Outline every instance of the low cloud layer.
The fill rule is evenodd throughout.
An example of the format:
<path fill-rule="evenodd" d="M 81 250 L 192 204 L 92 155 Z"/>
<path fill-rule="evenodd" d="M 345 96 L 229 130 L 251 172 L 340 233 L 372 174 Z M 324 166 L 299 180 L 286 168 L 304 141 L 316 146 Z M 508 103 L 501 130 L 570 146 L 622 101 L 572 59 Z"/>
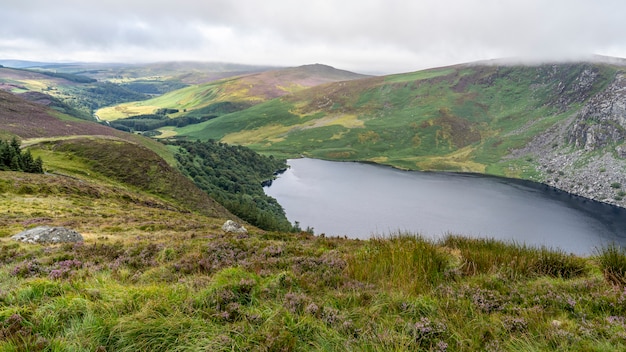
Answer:
<path fill-rule="evenodd" d="M 470 61 L 509 57 L 524 57 L 538 59 L 564 59 L 593 54 L 626 57 L 626 38 L 623 34 L 623 15 L 626 11 L 626 2 L 614 0 L 423 0 L 418 1 L 406 0 L 308 0 L 214 0 L 206 1 L 184 0 L 171 1 L 113 0 L 96 2 L 75 0 L 6 0 L 0 12 L 0 58 L 48 61 L 127 61 L 137 62 L 179 60 L 214 61 L 291 66 L 317 62 L 362 72 L 401 72 Z"/>

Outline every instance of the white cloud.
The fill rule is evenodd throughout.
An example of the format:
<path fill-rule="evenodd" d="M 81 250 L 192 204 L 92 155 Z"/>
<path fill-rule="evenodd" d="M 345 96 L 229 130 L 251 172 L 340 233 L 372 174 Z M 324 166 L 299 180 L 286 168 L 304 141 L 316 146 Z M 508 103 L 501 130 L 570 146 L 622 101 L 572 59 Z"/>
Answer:
<path fill-rule="evenodd" d="M 94 1 L 64 0 L 5 0 L 0 15 L 0 58 L 47 60 L 145 61 L 182 60 L 227 61 L 256 64 L 291 65 L 319 62 L 359 71 L 397 72 L 483 59 L 517 56 L 544 58 L 564 58 L 593 53 L 626 57 L 626 40 L 622 29 L 626 3 L 615 0 L 426 0 L 267 0 L 149 1 L 127 0 Z"/>

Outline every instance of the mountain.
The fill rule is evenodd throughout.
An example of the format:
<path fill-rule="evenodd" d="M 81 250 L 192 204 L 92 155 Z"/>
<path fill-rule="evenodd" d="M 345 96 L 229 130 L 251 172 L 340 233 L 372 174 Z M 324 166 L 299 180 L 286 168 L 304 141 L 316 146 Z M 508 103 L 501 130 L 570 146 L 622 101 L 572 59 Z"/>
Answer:
<path fill-rule="evenodd" d="M 300 91 L 195 125 L 173 130 L 180 137 L 221 140 L 230 143 L 246 145 L 261 152 L 284 156 L 306 156 L 336 160 L 358 160 L 386 164 L 405 169 L 420 170 L 474 172 L 528 179 L 551 184 L 568 191 L 623 206 L 621 185 L 626 183 L 624 174 L 625 124 L 622 102 L 624 98 L 623 82 L 626 66 L 619 60 L 599 59 L 595 61 L 526 65 L 504 64 L 497 62 L 472 63 L 408 73 L 325 84 Z"/>
<path fill-rule="evenodd" d="M 123 104 L 98 110 L 97 115 L 102 119 L 110 121 L 135 115 L 152 114 L 161 109 L 169 109 L 177 112 L 170 117 L 194 116 L 198 117 L 209 115 L 218 115 L 246 109 L 260 103 L 314 86 L 331 82 L 359 79 L 366 76 L 318 64 L 289 68 L 273 70 L 224 79 L 204 84 L 190 86 L 179 90 L 173 91 L 149 100 Z"/>

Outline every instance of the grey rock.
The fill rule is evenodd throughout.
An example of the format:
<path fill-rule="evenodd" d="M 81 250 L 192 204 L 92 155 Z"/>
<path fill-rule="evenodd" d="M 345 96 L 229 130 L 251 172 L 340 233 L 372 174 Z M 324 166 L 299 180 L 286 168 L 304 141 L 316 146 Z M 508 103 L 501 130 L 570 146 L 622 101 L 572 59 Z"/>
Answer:
<path fill-rule="evenodd" d="M 40 226 L 19 233 L 11 237 L 14 240 L 32 244 L 37 243 L 50 243 L 54 244 L 59 243 L 64 243 L 83 242 L 83 236 L 74 230 L 61 227 Z"/>
<path fill-rule="evenodd" d="M 247 229 L 242 225 L 236 222 L 231 220 L 227 220 L 222 226 L 222 230 L 228 233 L 247 234 Z"/>
<path fill-rule="evenodd" d="M 615 150 L 619 158 L 626 159 L 626 145 L 619 145 L 621 146 L 617 146 Z"/>
<path fill-rule="evenodd" d="M 606 89 L 590 99 L 587 104 L 583 107 L 578 115 L 571 131 L 568 136 L 568 141 L 579 148 L 583 148 L 588 151 L 598 150 L 614 143 L 624 141 L 626 137 L 626 75 L 622 74 L 618 74 L 614 80 Z"/>

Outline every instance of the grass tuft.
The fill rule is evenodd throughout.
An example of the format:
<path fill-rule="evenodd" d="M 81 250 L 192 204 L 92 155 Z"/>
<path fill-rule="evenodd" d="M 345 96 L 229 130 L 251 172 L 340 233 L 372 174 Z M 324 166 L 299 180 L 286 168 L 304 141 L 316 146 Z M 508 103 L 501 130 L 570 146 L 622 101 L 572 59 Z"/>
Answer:
<path fill-rule="evenodd" d="M 507 243 L 493 239 L 473 238 L 449 235 L 442 241 L 442 245 L 458 253 L 462 261 L 460 269 L 462 273 L 466 275 L 491 274 L 498 274 L 508 278 L 516 279 L 531 278 L 539 276 L 546 276 L 564 278 L 574 278 L 585 274 L 587 270 L 585 261 L 581 258 L 566 254 L 562 251 L 545 248 L 536 248 L 513 243 Z"/>
<path fill-rule="evenodd" d="M 417 293 L 424 292 L 436 286 L 446 278 L 451 272 L 451 258 L 434 244 L 421 237 L 408 234 L 399 234 L 387 239 L 373 238 L 364 248 L 348 258 L 348 275 L 357 280 L 377 284 L 383 287 L 399 289 L 408 293 Z"/>
<path fill-rule="evenodd" d="M 613 244 L 599 250 L 598 260 L 605 279 L 610 283 L 621 286 L 626 286 L 626 248 Z"/>

